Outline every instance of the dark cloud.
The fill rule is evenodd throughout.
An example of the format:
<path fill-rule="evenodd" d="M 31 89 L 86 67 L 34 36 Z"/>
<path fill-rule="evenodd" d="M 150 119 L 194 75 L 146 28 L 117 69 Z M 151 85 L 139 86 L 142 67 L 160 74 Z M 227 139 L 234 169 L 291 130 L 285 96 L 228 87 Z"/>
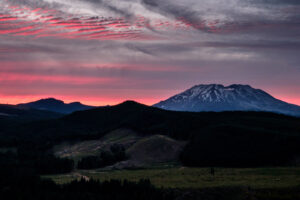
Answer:
<path fill-rule="evenodd" d="M 89 3 L 91 3 L 95 6 L 99 8 L 106 9 L 113 12 L 118 15 L 120 15 L 127 18 L 131 18 L 135 15 L 133 13 L 128 10 L 122 9 L 110 3 L 110 1 L 98 0 L 79 0 L 81 1 Z"/>
<path fill-rule="evenodd" d="M 294 8 L 299 11 L 299 8 L 291 7 L 283 8 L 279 10 L 277 9 L 266 7 L 269 5 L 286 5 L 295 6 L 300 5 L 299 1 L 287 0 L 289 1 L 272 0 L 268 1 L 264 0 L 236 1 L 236 4 L 232 4 L 232 9 L 224 7 L 225 8 L 220 8 L 221 5 L 219 5 L 217 0 L 215 4 L 211 4 L 216 7 L 209 9 L 199 9 L 202 5 L 198 2 L 196 9 L 193 7 L 180 5 L 168 0 L 141 0 L 142 4 L 148 9 L 166 16 L 181 20 L 189 26 L 201 31 L 220 34 L 221 33 L 227 34 L 232 33 L 254 32 L 261 33 L 266 33 L 273 35 L 279 35 L 284 33 L 288 36 L 290 32 L 295 33 L 295 29 L 298 29 L 296 34 L 299 34 L 300 12 L 289 12 Z M 207 20 L 206 15 L 213 15 L 218 16 L 220 13 L 224 17 L 213 20 Z M 251 9 L 246 10 L 247 12 L 242 12 L 243 8 L 252 8 L 253 12 L 249 12 Z M 264 13 L 259 13 L 257 9 L 265 9 Z M 237 10 L 236 6 L 240 6 L 240 10 Z M 277 18 L 273 17 L 277 15 Z M 256 6 L 255 4 L 260 4 Z"/>
<path fill-rule="evenodd" d="M 222 42 L 196 42 L 192 43 L 158 44 L 152 44 L 148 45 L 142 44 L 130 44 L 126 45 L 127 48 L 132 50 L 141 52 L 148 55 L 160 57 L 166 54 L 173 54 L 186 53 L 191 51 L 195 51 L 197 49 L 206 48 L 227 49 L 225 48 L 238 49 L 240 52 L 240 49 L 244 49 L 248 51 L 255 50 L 265 50 L 300 51 L 300 42 L 282 41 L 276 41 L 260 40 L 258 41 L 248 42 L 250 43 L 240 41 Z"/>
<path fill-rule="evenodd" d="M 199 23 L 202 23 L 202 20 L 197 12 L 192 9 L 194 8 L 175 5 L 177 4 L 168 3 L 168 1 L 156 0 L 141 0 L 142 4 L 148 9 L 152 11 L 157 12 L 163 15 L 170 17 L 172 17 L 178 20 L 181 20 L 192 26 L 197 29 L 201 29 L 202 31 L 206 31 L 206 27 L 199 27 Z"/>
<path fill-rule="evenodd" d="M 155 52 L 150 50 L 146 48 L 144 48 L 140 46 L 132 44 L 128 44 L 124 46 L 128 47 L 127 48 L 133 51 L 137 51 L 142 53 L 146 55 L 154 56 L 158 56 L 156 52 L 155 54 Z"/>
<path fill-rule="evenodd" d="M 267 4 L 274 5 L 300 5 L 300 1 L 298 0 L 247 0 L 251 3 Z"/>
<path fill-rule="evenodd" d="M 24 45 L 12 44 L 11 45 L 3 44 L 0 43 L 0 55 L 2 54 L 7 55 L 11 53 L 13 57 L 16 53 L 24 54 L 25 53 L 42 53 L 59 54 L 65 52 L 64 50 L 55 48 L 54 47 L 37 45 L 28 44 Z"/>
<path fill-rule="evenodd" d="M 40 1 L 32 0 L 9 0 L 9 3 L 13 5 L 20 6 L 27 6 L 33 8 L 43 8 L 54 9 L 58 8 L 58 9 L 62 7 L 64 5 L 58 2 L 51 2 L 51 3 L 44 0 L 38 0 Z"/>
<path fill-rule="evenodd" d="M 256 49 L 268 49 L 287 50 L 300 50 L 300 42 L 280 41 L 269 41 L 263 40 L 265 41 L 257 41 L 249 43 L 241 42 L 234 42 L 232 41 L 231 43 L 221 42 L 208 42 L 192 44 L 194 45 L 202 47 L 206 47 L 225 48 L 237 48 Z"/>

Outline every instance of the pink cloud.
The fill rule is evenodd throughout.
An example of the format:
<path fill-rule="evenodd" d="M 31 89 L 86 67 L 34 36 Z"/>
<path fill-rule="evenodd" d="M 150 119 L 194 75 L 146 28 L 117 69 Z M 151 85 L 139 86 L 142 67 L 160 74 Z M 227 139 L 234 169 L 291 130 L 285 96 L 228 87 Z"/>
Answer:
<path fill-rule="evenodd" d="M 35 83 L 35 82 L 39 83 L 43 82 L 52 83 L 59 83 L 76 85 L 91 84 L 99 84 L 115 82 L 117 78 L 105 77 L 91 77 L 77 76 L 57 75 L 38 75 L 30 74 L 10 73 L 1 73 L 0 76 L 0 82 L 14 82 L 31 83 Z"/>

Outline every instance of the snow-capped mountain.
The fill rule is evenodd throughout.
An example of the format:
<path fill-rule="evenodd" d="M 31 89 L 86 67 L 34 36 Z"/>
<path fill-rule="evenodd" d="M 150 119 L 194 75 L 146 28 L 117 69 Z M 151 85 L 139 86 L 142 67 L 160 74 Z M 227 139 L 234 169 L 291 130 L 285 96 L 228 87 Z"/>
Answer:
<path fill-rule="evenodd" d="M 201 112 L 202 111 L 264 111 L 280 113 L 289 115 L 300 116 L 300 106 L 295 105 L 284 102 L 273 97 L 264 91 L 259 89 L 255 89 L 248 85 L 242 85 L 236 84 L 228 86 L 224 86 L 219 84 L 210 84 L 206 85 L 197 85 L 191 88 L 164 101 L 162 101 L 152 106 L 168 110 Z"/>

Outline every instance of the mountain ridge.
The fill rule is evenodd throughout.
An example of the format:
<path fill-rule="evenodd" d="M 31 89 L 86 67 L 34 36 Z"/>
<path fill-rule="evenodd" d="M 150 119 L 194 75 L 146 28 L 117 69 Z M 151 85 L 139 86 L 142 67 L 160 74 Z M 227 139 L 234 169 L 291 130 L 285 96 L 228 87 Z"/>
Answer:
<path fill-rule="evenodd" d="M 29 108 L 41 110 L 45 110 L 60 113 L 65 114 L 69 114 L 76 111 L 80 111 L 90 109 L 95 108 L 94 106 L 90 106 L 79 103 L 81 102 L 77 102 L 65 103 L 64 101 L 53 98 L 44 98 L 46 99 L 42 99 L 35 101 L 27 103 L 18 104 L 17 107 L 24 108 Z"/>
<path fill-rule="evenodd" d="M 199 84 L 201 85 L 196 85 L 188 89 L 181 93 L 175 95 L 152 106 L 167 110 L 180 111 L 189 111 L 193 112 L 210 111 L 218 112 L 227 111 L 259 111 L 272 112 L 296 116 L 300 116 L 300 106 L 284 102 L 272 96 L 266 92 L 260 89 L 256 89 L 251 87 L 250 85 L 234 84 L 227 86 L 220 84 Z"/>
<path fill-rule="evenodd" d="M 132 101 L 127 101 L 117 105 L 75 112 L 57 119 L 35 122 L 18 127 L 7 133 L 5 137 L 19 138 L 21 140 L 30 140 L 39 144 L 46 144 L 51 146 L 69 141 L 99 140 L 114 130 L 126 129 L 134 131 L 140 137 L 146 137 L 156 135 L 163 135 L 179 141 L 186 141 L 187 143 L 182 152 L 180 157 L 181 161 L 189 166 L 222 166 L 230 167 L 275 165 L 292 162 L 294 158 L 300 155 L 299 151 L 300 131 L 299 123 L 300 118 L 273 113 L 262 112 L 182 112 L 170 111 L 148 106 Z"/>

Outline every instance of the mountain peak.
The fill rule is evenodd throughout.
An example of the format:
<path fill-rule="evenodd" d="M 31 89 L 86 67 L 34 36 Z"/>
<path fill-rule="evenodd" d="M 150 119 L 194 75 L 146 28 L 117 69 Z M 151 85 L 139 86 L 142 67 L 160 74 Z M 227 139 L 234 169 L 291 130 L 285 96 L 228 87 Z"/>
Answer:
<path fill-rule="evenodd" d="M 228 86 L 230 88 L 250 88 L 254 89 L 249 85 L 237 84 L 233 84 Z"/>
<path fill-rule="evenodd" d="M 70 103 L 68 104 L 70 105 L 84 105 L 80 102 L 72 102 Z"/>
<path fill-rule="evenodd" d="M 216 88 L 225 87 L 221 84 L 198 84 L 200 85 L 196 85 L 189 89 L 198 88 Z"/>
<path fill-rule="evenodd" d="M 166 100 L 154 105 L 156 107 L 168 110 L 201 112 L 199 111 L 263 111 L 274 112 L 293 115 L 300 115 L 300 106 L 292 105 L 274 98 L 270 95 L 262 90 L 253 88 L 250 85 L 234 84 L 227 86 L 220 84 L 199 84 L 201 85 L 196 85 L 189 89 Z"/>
<path fill-rule="evenodd" d="M 198 84 L 200 85 L 196 85 L 189 89 L 198 88 L 208 88 L 212 89 L 225 88 L 250 88 L 255 89 L 253 88 L 249 85 L 245 84 L 247 85 L 243 84 L 234 84 L 227 86 L 222 85 L 224 84 Z"/>
<path fill-rule="evenodd" d="M 135 101 L 131 100 L 126 100 L 128 101 L 125 101 L 115 106 L 124 107 L 137 107 L 144 106 L 144 105 Z"/>
<path fill-rule="evenodd" d="M 64 104 L 64 101 L 60 100 L 50 97 L 51 98 L 47 98 L 41 99 L 30 103 L 49 103 L 54 104 L 52 103 L 59 104 Z"/>
<path fill-rule="evenodd" d="M 80 102 L 73 102 L 68 104 L 64 103 L 64 101 L 53 98 L 44 98 L 46 99 L 41 99 L 33 102 L 22 104 L 16 105 L 19 107 L 25 108 L 29 108 L 41 110 L 45 110 L 54 112 L 68 114 L 77 111 L 89 109 L 94 107 L 81 104 Z"/>

